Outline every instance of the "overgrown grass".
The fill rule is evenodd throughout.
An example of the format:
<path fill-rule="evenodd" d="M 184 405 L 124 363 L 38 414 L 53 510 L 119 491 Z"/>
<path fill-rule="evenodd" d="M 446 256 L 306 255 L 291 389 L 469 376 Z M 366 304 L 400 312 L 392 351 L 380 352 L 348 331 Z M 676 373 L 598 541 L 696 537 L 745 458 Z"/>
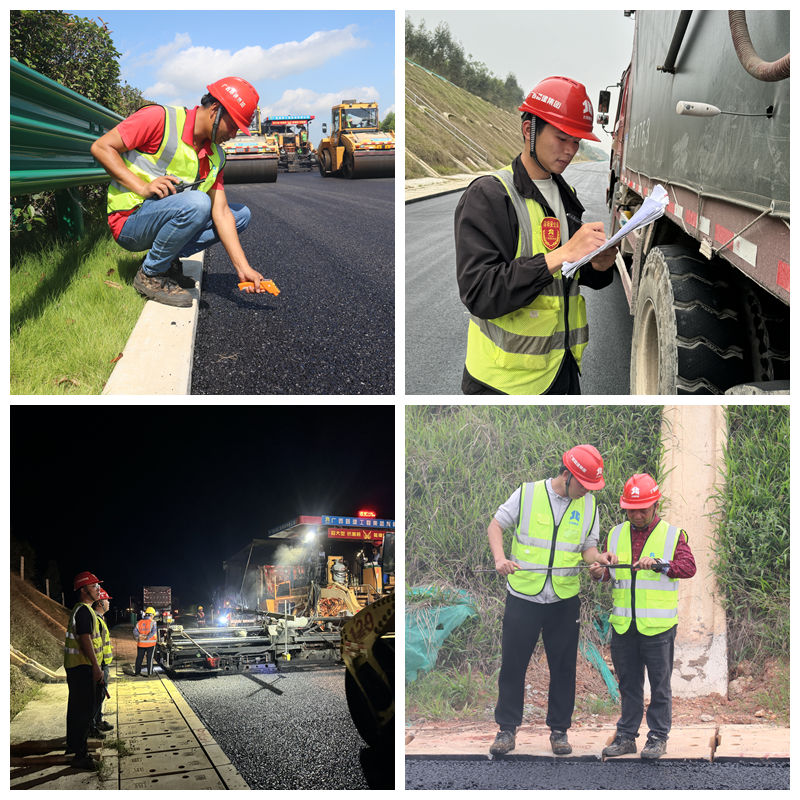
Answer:
<path fill-rule="evenodd" d="M 131 285 L 143 254 L 128 253 L 117 245 L 104 225 L 96 224 L 78 243 L 66 243 L 49 238 L 24 252 L 13 252 L 10 280 L 10 337 L 11 394 L 99 394 L 114 367 L 114 361 L 122 350 L 146 302 Z"/>
<path fill-rule="evenodd" d="M 478 573 L 475 568 L 493 566 L 486 531 L 496 510 L 522 482 L 555 476 L 564 451 L 575 443 L 593 443 L 604 456 L 606 488 L 596 494 L 600 517 L 601 540 L 621 518 L 617 502 L 625 480 L 634 472 L 648 471 L 658 479 L 661 450 L 661 406 L 408 406 L 406 410 L 406 521 L 407 525 L 406 572 L 408 585 L 431 585 L 444 589 L 466 589 L 477 604 L 479 614 L 454 631 L 440 652 L 436 668 L 460 673 L 468 669 L 489 676 L 499 668 L 501 630 L 504 596 L 503 583 L 494 572 Z M 584 613 L 589 620 L 596 610 L 609 608 L 608 587 L 595 584 L 584 574 Z M 598 643 L 599 637 L 592 626 L 584 624 L 583 633 Z"/>
<path fill-rule="evenodd" d="M 729 663 L 735 664 L 745 659 L 761 664 L 768 656 L 789 655 L 790 613 L 789 515 L 790 501 L 790 426 L 788 406 L 730 406 L 727 411 L 729 433 L 725 456 L 725 487 L 715 496 L 718 506 L 714 572 L 723 593 L 728 625 Z"/>
<path fill-rule="evenodd" d="M 16 665 L 10 665 L 10 719 L 12 719 L 23 709 L 25 705 L 37 695 L 41 690 L 42 684 L 32 680 L 25 675 Z"/>

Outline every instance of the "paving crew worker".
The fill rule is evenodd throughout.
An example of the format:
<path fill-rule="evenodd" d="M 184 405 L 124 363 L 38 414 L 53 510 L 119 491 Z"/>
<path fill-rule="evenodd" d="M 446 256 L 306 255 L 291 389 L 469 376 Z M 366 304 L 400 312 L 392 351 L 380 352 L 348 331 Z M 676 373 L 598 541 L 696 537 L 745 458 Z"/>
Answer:
<path fill-rule="evenodd" d="M 102 641 L 102 657 L 103 683 L 98 685 L 96 704 L 97 708 L 90 731 L 91 736 L 105 739 L 103 732 L 113 730 L 113 725 L 103 720 L 102 706 L 106 698 L 106 691 L 109 684 L 110 665 L 113 659 L 112 644 L 109 629 L 103 617 L 109 608 L 110 595 L 101 587 L 98 593 L 98 599 L 93 603 L 92 607 L 96 615 Z"/>
<path fill-rule="evenodd" d="M 153 674 L 153 657 L 157 640 L 157 625 L 155 620 L 156 610 L 152 607 L 146 607 L 143 619 L 138 622 L 134 628 L 134 638 L 137 643 L 137 651 L 134 675 L 139 676 L 143 661 L 146 659 L 146 668 L 148 676 Z"/>
<path fill-rule="evenodd" d="M 199 606 L 196 615 L 196 623 L 198 627 L 205 627 L 205 616 L 203 606 Z"/>
<path fill-rule="evenodd" d="M 462 195 L 455 213 L 455 238 L 459 296 L 471 314 L 462 387 L 464 394 L 580 394 L 579 376 L 582 354 L 589 339 L 585 305 L 579 286 L 602 289 L 612 283 L 615 247 L 605 251 L 567 280 L 560 274 L 563 261 L 575 262 L 604 243 L 605 235 L 602 222 L 580 223 L 584 209 L 573 189 L 560 177 L 578 150 L 581 139 L 599 141 L 592 131 L 593 108 L 583 85 L 565 77 L 550 77 L 538 83 L 519 108 L 522 113 L 523 151 L 512 163 L 492 175 L 477 178 Z"/>
<path fill-rule="evenodd" d="M 589 568 L 592 578 L 612 582 L 612 609 L 610 620 L 612 627 L 611 654 L 621 693 L 621 714 L 613 742 L 603 750 L 603 756 L 617 756 L 636 752 L 636 742 L 644 710 L 643 688 L 645 666 L 649 678 L 651 697 L 646 716 L 649 733 L 641 754 L 642 759 L 657 759 L 665 753 L 672 717 L 671 681 L 678 616 L 678 580 L 693 577 L 696 568 L 686 532 L 659 518 L 657 511 L 661 495 L 658 485 L 648 473 L 635 474 L 626 482 L 619 504 L 627 512 L 627 521 L 615 527 L 609 534 L 606 549 L 617 558 L 614 563 L 631 564 L 633 568 L 608 569 L 598 564 Z"/>
<path fill-rule="evenodd" d="M 503 755 L 514 749 L 516 728 L 522 723 L 525 673 L 541 632 L 550 673 L 550 680 L 546 724 L 551 730 L 550 741 L 553 752 L 558 755 L 569 754 L 572 750 L 567 738 L 574 706 L 580 606 L 579 592 L 581 558 L 588 563 L 612 563 L 610 555 L 598 552 L 599 524 L 595 496 L 590 492 L 604 488 L 603 459 L 595 447 L 583 444 L 564 452 L 558 474 L 555 478 L 522 484 L 498 510 L 488 528 L 489 543 L 498 573 L 508 578 L 502 637 L 502 660 L 498 684 L 499 694 L 494 717 L 500 729 L 490 749 L 491 755 Z M 503 543 L 503 530 L 513 530 L 511 557 L 506 559 Z M 546 568 L 550 565 L 559 569 L 550 573 Z"/>
<path fill-rule="evenodd" d="M 89 756 L 87 740 L 96 709 L 97 686 L 103 681 L 102 659 L 102 641 L 97 617 L 91 605 L 97 600 L 100 587 L 100 580 L 92 572 L 82 572 L 74 577 L 73 588 L 77 595 L 77 601 L 71 612 L 65 636 L 64 663 L 68 688 L 68 699 L 66 723 L 66 753 L 75 755 L 69 764 L 77 769 L 94 770 L 97 763 Z"/>
<path fill-rule="evenodd" d="M 252 281 L 260 294 L 262 275 L 250 266 L 239 241 L 239 235 L 250 223 L 250 211 L 245 205 L 227 203 L 223 180 L 225 155 L 220 145 L 240 131 L 247 133 L 258 102 L 258 94 L 251 84 L 239 77 L 228 77 L 209 84 L 200 105 L 190 110 L 175 106 L 148 105 L 140 109 L 95 141 L 91 148 L 92 154 L 111 176 L 107 204 L 109 226 L 118 244 L 129 251 L 149 250 L 134 280 L 134 286 L 143 296 L 173 306 L 190 307 L 193 299 L 187 289 L 195 287 L 194 281 L 183 274 L 180 260 L 221 241 L 231 261 L 240 281 Z M 196 191 L 175 192 L 177 184 L 192 183 L 202 180 Z"/>

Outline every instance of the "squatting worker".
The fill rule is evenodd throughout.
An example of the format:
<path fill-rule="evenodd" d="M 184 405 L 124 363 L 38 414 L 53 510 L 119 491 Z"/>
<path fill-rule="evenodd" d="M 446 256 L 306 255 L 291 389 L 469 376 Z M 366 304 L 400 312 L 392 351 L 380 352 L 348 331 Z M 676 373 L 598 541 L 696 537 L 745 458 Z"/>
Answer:
<path fill-rule="evenodd" d="M 222 242 L 240 281 L 253 281 L 256 288 L 246 290 L 261 293 L 260 282 L 264 277 L 250 266 L 239 241 L 239 233 L 248 227 L 251 212 L 245 205 L 227 203 L 223 179 L 225 156 L 220 144 L 236 135 L 237 130 L 248 131 L 259 97 L 252 85 L 239 77 L 227 77 L 210 84 L 201 104 L 190 110 L 175 106 L 148 105 L 140 109 L 93 143 L 91 153 L 111 176 L 107 203 L 108 223 L 119 246 L 131 251 L 149 250 L 133 281 L 137 292 L 151 299 L 171 306 L 190 307 L 193 299 L 187 289 L 195 287 L 194 281 L 183 274 L 181 260 L 218 242 Z M 176 191 L 178 184 L 198 183 L 194 190 Z"/>
<path fill-rule="evenodd" d="M 97 766 L 88 753 L 88 739 L 96 710 L 97 686 L 103 682 L 102 659 L 102 640 L 97 617 L 92 607 L 101 588 L 99 579 L 92 572 L 82 572 L 74 577 L 73 588 L 77 595 L 77 601 L 71 612 L 65 636 L 64 663 L 68 688 L 68 699 L 66 723 L 66 754 L 75 754 L 69 764 L 77 769 L 92 770 Z"/>
<path fill-rule="evenodd" d="M 503 755 L 514 749 L 516 728 L 522 723 L 526 670 L 541 632 L 550 673 L 546 724 L 551 730 L 550 739 L 552 751 L 559 756 L 572 752 L 567 736 L 574 708 L 580 605 L 579 596 L 581 558 L 588 563 L 613 563 L 611 555 L 598 552 L 599 524 L 595 496 L 590 492 L 604 488 L 603 459 L 595 447 L 583 444 L 564 452 L 557 477 L 521 485 L 498 510 L 488 528 L 489 543 L 498 573 L 507 577 L 507 591 L 502 634 L 502 659 L 495 719 L 500 729 L 489 751 L 494 755 Z M 503 543 L 503 530 L 514 530 L 510 558 L 506 558 Z"/>
<path fill-rule="evenodd" d="M 90 735 L 105 739 L 104 733 L 113 730 L 113 725 L 103 720 L 103 704 L 105 700 L 106 691 L 109 684 L 110 666 L 113 660 L 112 644 L 109 630 L 103 615 L 109 610 L 110 595 L 101 587 L 98 593 L 98 599 L 91 605 L 97 617 L 102 643 L 102 660 L 101 665 L 103 672 L 103 684 L 97 684 L 96 711 L 90 731 Z"/>
<path fill-rule="evenodd" d="M 144 614 L 144 618 L 138 622 L 134 628 L 134 638 L 137 643 L 137 652 L 134 670 L 134 674 L 139 677 L 143 662 L 148 676 L 153 674 L 153 659 L 157 638 L 156 610 L 152 607 L 147 607 Z"/>
<path fill-rule="evenodd" d="M 603 756 L 617 756 L 636 752 L 636 742 L 644 710 L 643 688 L 645 666 L 649 680 L 651 697 L 646 716 L 649 731 L 646 743 L 641 752 L 642 759 L 657 759 L 665 753 L 672 717 L 671 681 L 678 616 L 678 580 L 693 577 L 696 567 L 685 531 L 661 519 L 657 512 L 661 493 L 655 480 L 647 473 L 633 475 L 625 484 L 619 505 L 627 512 L 627 520 L 610 531 L 606 548 L 615 558 L 613 563 L 630 564 L 633 568 L 615 568 L 610 570 L 598 564 L 589 568 L 592 578 L 612 582 L 612 609 L 610 620 L 612 627 L 611 654 L 621 693 L 621 713 L 613 742 L 603 750 Z"/>
<path fill-rule="evenodd" d="M 579 149 L 580 139 L 599 140 L 592 132 L 593 108 L 583 85 L 565 77 L 550 77 L 540 82 L 521 104 L 523 151 L 512 163 L 495 173 L 475 180 L 464 193 L 455 212 L 455 237 L 458 287 L 461 299 L 471 314 L 462 387 L 464 394 L 580 394 L 580 361 L 588 340 L 587 316 L 580 286 L 601 289 L 612 283 L 616 248 L 606 250 L 570 278 L 562 278 L 561 263 L 577 261 L 606 242 L 602 222 L 580 223 L 584 210 L 575 192 L 561 176 Z"/>

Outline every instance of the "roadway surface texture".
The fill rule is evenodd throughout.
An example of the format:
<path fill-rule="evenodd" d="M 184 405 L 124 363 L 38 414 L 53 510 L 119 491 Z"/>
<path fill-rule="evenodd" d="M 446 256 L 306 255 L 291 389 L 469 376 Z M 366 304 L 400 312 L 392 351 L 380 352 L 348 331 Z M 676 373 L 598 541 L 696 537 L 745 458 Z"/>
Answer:
<path fill-rule="evenodd" d="M 406 393 L 411 394 L 459 394 L 466 347 L 468 313 L 460 300 L 456 283 L 453 218 L 461 193 L 457 191 L 406 205 L 406 283 Z M 584 290 L 590 330 L 590 342 L 583 354 L 582 394 L 627 394 L 629 390 L 629 368 L 632 321 L 619 275 L 615 275 L 614 283 L 603 291 Z M 609 234 L 609 215 L 604 201 L 608 170 L 606 162 L 588 162 L 570 165 L 563 177 L 575 188 L 585 208 L 584 221 L 603 221 Z"/>
<path fill-rule="evenodd" d="M 503 761 L 476 760 L 406 759 L 406 789 L 504 789 L 667 790 L 715 789 L 760 790 L 789 790 L 789 762 L 757 764 L 697 762 L 693 761 L 661 760 L 654 762 L 629 761 L 583 762 L 561 758 L 557 761 L 531 760 Z"/>
<path fill-rule="evenodd" d="M 175 684 L 251 789 L 310 790 L 317 789 L 340 790 L 376 788 L 393 788 L 393 756 L 383 757 L 365 745 L 353 725 L 345 700 L 344 667 L 294 670 L 273 674 L 258 672 L 174 679 Z"/>
<path fill-rule="evenodd" d="M 316 172 L 282 174 L 271 184 L 236 184 L 225 187 L 229 202 L 246 204 L 252 212 L 250 227 L 240 237 L 250 264 L 279 287 L 281 295 L 239 293 L 236 274 L 221 243 L 206 250 L 192 378 L 192 394 L 394 394 L 394 181 L 388 178 L 349 180 L 322 177 Z"/>

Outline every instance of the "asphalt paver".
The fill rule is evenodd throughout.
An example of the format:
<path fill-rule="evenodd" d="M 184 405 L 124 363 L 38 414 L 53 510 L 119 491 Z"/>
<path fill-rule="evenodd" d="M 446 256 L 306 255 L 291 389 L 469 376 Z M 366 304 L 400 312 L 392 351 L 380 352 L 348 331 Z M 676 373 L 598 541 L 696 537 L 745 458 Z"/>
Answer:
<path fill-rule="evenodd" d="M 247 294 L 238 290 L 236 274 L 223 247 L 219 243 L 206 250 L 192 377 L 192 394 L 394 394 L 395 221 L 393 179 L 346 180 L 322 177 L 316 173 L 280 174 L 275 184 L 236 184 L 225 187 L 229 203 L 245 203 L 251 210 L 251 223 L 240 239 L 251 266 L 276 283 L 280 296 Z"/>

